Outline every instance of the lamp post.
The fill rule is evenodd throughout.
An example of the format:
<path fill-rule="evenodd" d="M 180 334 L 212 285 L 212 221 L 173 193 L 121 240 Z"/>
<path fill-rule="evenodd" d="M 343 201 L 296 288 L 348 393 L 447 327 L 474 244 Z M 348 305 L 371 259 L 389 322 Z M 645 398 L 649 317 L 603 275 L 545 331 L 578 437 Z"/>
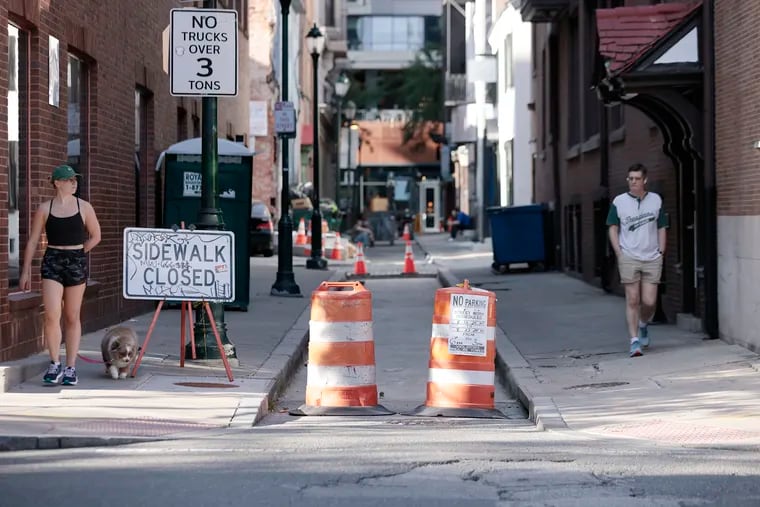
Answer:
<path fill-rule="evenodd" d="M 274 296 L 291 297 L 302 297 L 301 291 L 294 278 L 292 257 L 293 251 L 292 239 L 293 223 L 290 213 L 289 182 L 289 139 L 283 135 L 280 140 L 281 146 L 282 174 L 281 202 L 280 219 L 278 225 L 278 268 L 275 282 L 271 288 L 270 294 Z M 290 63 L 288 59 L 288 17 L 291 0 L 280 0 L 282 17 L 281 34 L 282 43 L 281 68 L 282 79 L 281 86 L 281 98 L 283 102 L 287 102 L 288 94 L 288 70 Z"/>
<path fill-rule="evenodd" d="M 313 208 L 311 218 L 312 239 L 311 250 L 311 256 L 306 263 L 306 269 L 327 269 L 327 261 L 322 256 L 322 222 L 320 204 L 320 170 L 319 149 L 318 74 L 318 63 L 319 57 L 324 47 L 325 39 L 315 23 L 306 36 L 306 43 L 312 59 L 313 71 L 313 180 Z"/>
<path fill-rule="evenodd" d="M 337 129 L 336 141 L 337 151 L 337 161 L 335 173 L 335 204 L 340 205 L 339 193 L 340 185 L 340 173 L 341 169 L 340 164 L 341 160 L 340 153 L 340 143 L 342 127 L 342 112 L 343 100 L 347 93 L 350 87 L 350 81 L 345 73 L 341 73 L 336 80 L 334 87 L 334 92 L 336 97 L 337 107 L 337 117 L 336 121 Z"/>
<path fill-rule="evenodd" d="M 218 146 L 217 117 L 217 98 L 203 96 L 202 101 L 202 146 L 201 161 L 202 169 L 201 192 L 201 203 L 196 224 L 199 230 L 223 230 L 224 226 L 221 216 L 221 211 L 217 205 Z M 225 354 L 228 359 L 237 360 L 235 346 L 229 341 L 226 331 L 226 324 L 224 320 L 224 307 L 222 302 L 209 302 L 215 325 L 219 334 L 224 350 L 219 350 L 208 317 L 202 304 L 197 308 L 194 329 L 194 342 L 197 360 L 217 360 L 222 358 L 221 354 Z M 216 0 L 204 0 L 203 9 L 214 9 L 218 6 Z M 187 359 L 192 358 L 192 344 L 188 343 L 185 349 L 185 355 Z"/>
<path fill-rule="evenodd" d="M 357 182 L 355 169 L 352 165 L 352 138 L 354 127 L 353 121 L 356 113 L 356 104 L 352 101 L 347 101 L 344 114 L 349 123 L 347 146 L 347 168 L 352 173 L 351 202 L 351 212 L 354 224 L 358 218 L 356 198 L 356 186 Z"/>

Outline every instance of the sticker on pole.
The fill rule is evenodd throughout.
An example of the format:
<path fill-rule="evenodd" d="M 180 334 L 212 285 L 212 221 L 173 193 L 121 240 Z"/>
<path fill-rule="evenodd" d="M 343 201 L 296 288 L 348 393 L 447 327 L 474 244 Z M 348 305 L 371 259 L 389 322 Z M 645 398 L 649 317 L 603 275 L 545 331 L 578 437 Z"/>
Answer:
<path fill-rule="evenodd" d="M 230 231 L 200 231 L 140 228 L 125 228 L 123 251 L 123 295 L 125 299 L 156 300 L 208 301 L 228 302 L 235 300 L 234 281 L 234 234 Z"/>
<path fill-rule="evenodd" d="M 453 355 L 486 356 L 487 338 L 487 322 L 488 296 L 476 295 L 452 294 L 450 302 L 450 317 L 448 347 L 448 352 Z"/>

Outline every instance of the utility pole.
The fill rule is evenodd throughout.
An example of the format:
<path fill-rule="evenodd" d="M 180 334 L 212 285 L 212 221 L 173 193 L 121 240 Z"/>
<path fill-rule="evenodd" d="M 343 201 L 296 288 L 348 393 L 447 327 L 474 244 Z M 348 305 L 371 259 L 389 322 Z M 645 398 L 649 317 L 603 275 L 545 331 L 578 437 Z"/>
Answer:
<path fill-rule="evenodd" d="M 202 148 L 201 157 L 202 171 L 201 194 L 201 204 L 196 225 L 200 230 L 223 230 L 224 226 L 220 210 L 217 205 L 218 148 L 217 117 L 217 97 L 202 96 Z M 215 325 L 219 333 L 225 351 L 219 350 L 207 315 L 202 304 L 197 308 L 194 328 L 196 359 L 221 359 L 222 352 L 230 359 L 236 359 L 235 346 L 228 340 L 224 318 L 224 307 L 222 302 L 210 302 Z M 216 9 L 216 0 L 204 0 L 203 9 Z M 185 347 L 185 358 L 192 358 L 191 343 Z"/>

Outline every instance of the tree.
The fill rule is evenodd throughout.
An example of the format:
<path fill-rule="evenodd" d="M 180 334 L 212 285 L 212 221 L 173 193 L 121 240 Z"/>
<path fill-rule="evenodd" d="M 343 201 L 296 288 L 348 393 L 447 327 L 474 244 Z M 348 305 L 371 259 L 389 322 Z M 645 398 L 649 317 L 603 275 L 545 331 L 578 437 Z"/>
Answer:
<path fill-rule="evenodd" d="M 393 91 L 398 99 L 398 107 L 410 111 L 410 115 L 403 128 L 405 143 L 413 139 L 420 139 L 428 122 L 440 122 L 444 121 L 443 84 L 443 74 L 439 54 L 432 49 L 426 49 L 417 54 L 413 63 L 397 75 L 398 83 L 395 79 L 385 84 L 387 92 Z"/>

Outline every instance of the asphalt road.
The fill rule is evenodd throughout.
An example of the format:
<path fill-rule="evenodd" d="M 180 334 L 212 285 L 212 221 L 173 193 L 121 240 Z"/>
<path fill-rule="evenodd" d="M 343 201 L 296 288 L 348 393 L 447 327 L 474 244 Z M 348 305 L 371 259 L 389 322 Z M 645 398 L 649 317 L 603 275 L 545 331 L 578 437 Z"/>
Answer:
<path fill-rule="evenodd" d="M 639 440 L 604 438 L 564 431 L 539 432 L 524 417 L 523 411 L 503 392 L 497 392 L 496 405 L 510 417 L 503 419 L 461 419 L 412 417 L 399 415 L 376 417 L 294 417 L 287 410 L 302 404 L 306 377 L 302 369 L 269 415 L 256 428 L 189 439 L 118 447 L 8 453 L 0 454 L 0 506 L 20 507 L 62 503 L 67 505 L 224 506 L 414 506 L 433 507 L 504 506 L 760 506 L 760 454 L 736 449 L 689 448 L 659 445 Z M 375 299 L 374 332 L 377 356 L 377 382 L 382 404 L 393 411 L 405 411 L 423 402 L 430 328 L 431 295 L 437 287 L 433 279 L 375 280 L 367 283 Z M 384 247 L 394 259 L 404 247 Z"/>

